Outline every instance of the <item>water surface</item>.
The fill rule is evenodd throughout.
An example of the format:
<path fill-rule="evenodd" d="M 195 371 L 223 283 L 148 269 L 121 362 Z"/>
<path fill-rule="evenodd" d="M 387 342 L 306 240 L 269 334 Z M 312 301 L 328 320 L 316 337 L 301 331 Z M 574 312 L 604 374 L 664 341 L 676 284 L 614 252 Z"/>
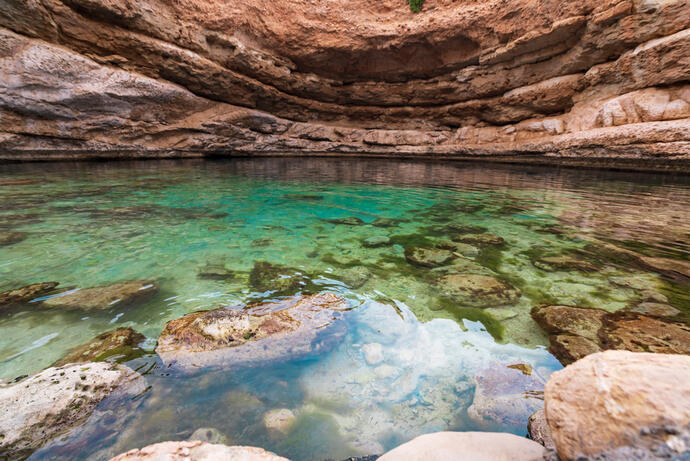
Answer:
<path fill-rule="evenodd" d="M 165 323 L 193 311 L 279 298 L 293 294 L 253 290 L 248 276 L 257 261 L 265 261 L 298 271 L 307 280 L 298 291 L 331 291 L 346 297 L 350 306 L 339 325 L 342 336 L 317 353 L 259 366 L 184 374 L 166 369 L 152 353 L 127 363 L 145 373 L 150 388 L 143 396 L 110 409 L 107 402 L 81 427 L 33 455 L 32 459 L 106 459 L 120 452 L 164 440 L 186 440 L 197 428 L 215 428 L 232 444 L 261 446 L 296 460 L 340 459 L 355 455 L 379 453 L 422 433 L 443 430 L 498 430 L 524 435 L 528 412 L 541 406 L 541 390 L 550 373 L 562 367 L 546 349 L 549 340 L 529 316 L 531 307 L 544 302 L 617 310 L 637 304 L 652 291 L 681 311 L 680 319 L 690 319 L 690 297 L 684 280 L 611 256 L 607 243 L 650 256 L 689 261 L 690 248 L 690 179 L 683 177 L 519 167 L 364 160 L 266 159 L 257 160 L 9 165 L 0 166 L 0 232 L 25 232 L 25 240 L 0 247 L 0 291 L 49 280 L 77 289 L 136 279 L 154 280 L 161 289 L 155 297 L 133 307 L 88 311 L 40 308 L 40 302 L 0 315 L 0 377 L 7 380 L 47 368 L 72 348 L 116 327 L 129 326 L 147 337 L 144 347 L 151 352 Z M 485 243 L 472 243 L 477 252 L 456 257 L 456 271 L 480 272 L 510 284 L 521 296 L 508 304 L 452 300 L 439 289 L 438 280 L 449 270 L 413 266 L 405 259 L 405 248 L 443 246 L 468 234 L 481 235 Z M 263 414 L 277 408 L 290 409 L 298 419 L 289 434 L 277 434 L 263 427 Z M 544 266 L 539 259 L 563 255 L 585 262 L 589 270 Z M 235 277 L 219 280 L 201 276 L 208 267 L 231 270 Z M 391 243 L 372 249 L 362 244 L 373 237 L 389 238 Z M 491 383 L 515 383 L 495 391 Z M 529 375 L 510 365 L 529 365 Z M 500 236 L 504 244 L 486 244 Z"/>

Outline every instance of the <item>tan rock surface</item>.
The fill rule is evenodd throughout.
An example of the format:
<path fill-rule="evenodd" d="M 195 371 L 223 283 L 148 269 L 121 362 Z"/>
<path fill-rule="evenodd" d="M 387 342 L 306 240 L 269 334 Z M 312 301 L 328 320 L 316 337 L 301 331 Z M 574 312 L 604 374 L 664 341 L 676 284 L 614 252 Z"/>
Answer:
<path fill-rule="evenodd" d="M 537 443 L 526 438 L 506 433 L 471 432 L 439 432 L 420 436 L 388 452 L 379 458 L 379 461 L 456 461 L 461 460 L 484 461 L 534 461 L 541 460 L 544 453 L 544 447 Z"/>
<path fill-rule="evenodd" d="M 1 102 L 0 158 L 166 157 L 233 154 L 380 155 L 427 158 L 486 158 L 502 161 L 620 164 L 635 168 L 688 169 L 690 138 L 689 42 L 690 6 L 683 0 L 653 1 L 558 2 L 554 0 L 522 1 L 427 0 L 420 14 L 411 13 L 405 1 L 330 0 L 316 3 L 307 0 L 242 2 L 231 0 L 162 2 L 158 0 L 48 0 L 42 3 L 11 0 L 0 4 L 0 74 Z"/>
<path fill-rule="evenodd" d="M 155 461 L 159 460 L 174 461 L 211 461 L 222 460 L 245 461 L 288 461 L 287 459 L 276 455 L 260 448 L 240 446 L 228 446 L 217 444 L 211 444 L 199 441 L 183 441 L 181 442 L 162 442 L 139 449 L 132 450 L 114 457 L 109 461 Z"/>
<path fill-rule="evenodd" d="M 307 353 L 320 346 L 315 341 L 319 332 L 337 320 L 338 311 L 347 307 L 347 301 L 331 292 L 311 295 L 294 296 L 281 301 L 250 305 L 242 309 L 218 309 L 193 313 L 167 323 L 158 340 L 156 351 L 164 363 L 188 370 L 206 366 L 229 366 L 235 364 L 269 361 Z M 331 331 L 327 341 L 337 341 L 340 335 L 337 331 Z"/>
<path fill-rule="evenodd" d="M 545 412 L 559 456 L 565 461 L 599 456 L 603 459 L 672 459 L 688 449 L 685 441 L 690 440 L 690 388 L 685 384 L 690 373 L 690 356 L 638 353 L 624 351 L 607 351 L 591 355 L 551 375 L 545 389 Z M 656 450 L 654 456 L 667 456 L 667 458 L 644 457 L 636 458 L 632 453 L 642 451 L 652 457 L 652 449 Z"/>
<path fill-rule="evenodd" d="M 142 392 L 146 386 L 143 377 L 125 366 L 105 363 L 85 363 L 49 368 L 15 384 L 0 387 L 0 452 L 12 459 L 25 457 L 50 440 L 63 434 L 84 421 L 99 403 L 115 391 L 132 397 Z"/>

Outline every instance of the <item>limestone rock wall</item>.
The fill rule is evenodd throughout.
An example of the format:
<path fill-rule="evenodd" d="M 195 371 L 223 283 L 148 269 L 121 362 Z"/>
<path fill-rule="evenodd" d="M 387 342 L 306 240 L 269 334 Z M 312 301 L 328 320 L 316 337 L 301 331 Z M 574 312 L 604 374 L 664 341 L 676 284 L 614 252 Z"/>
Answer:
<path fill-rule="evenodd" d="M 427 0 L 421 13 L 412 14 L 404 0 L 251 0 L 0 0 L 0 160 L 34 160 L 97 157 L 152 157 L 218 155 L 354 155 L 433 158 L 486 158 L 501 161 L 557 162 L 690 171 L 690 3 L 685 0 L 535 0 Z"/>

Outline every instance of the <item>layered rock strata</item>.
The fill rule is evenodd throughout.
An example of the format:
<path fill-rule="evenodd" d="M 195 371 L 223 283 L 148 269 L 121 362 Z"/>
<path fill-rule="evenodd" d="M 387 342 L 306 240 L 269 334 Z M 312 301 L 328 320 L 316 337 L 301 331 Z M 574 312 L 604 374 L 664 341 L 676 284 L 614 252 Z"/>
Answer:
<path fill-rule="evenodd" d="M 427 0 L 421 13 L 413 15 L 404 1 L 287 1 L 184 0 L 176 2 L 113 0 L 1 0 L 0 11 L 0 160 L 36 160 L 105 157 L 154 157 L 220 155 L 354 155 L 432 158 L 485 158 L 500 161 L 583 163 L 639 168 L 690 170 L 690 5 L 682 0 L 623 0 L 568 2 L 545 0 L 527 2 Z"/>

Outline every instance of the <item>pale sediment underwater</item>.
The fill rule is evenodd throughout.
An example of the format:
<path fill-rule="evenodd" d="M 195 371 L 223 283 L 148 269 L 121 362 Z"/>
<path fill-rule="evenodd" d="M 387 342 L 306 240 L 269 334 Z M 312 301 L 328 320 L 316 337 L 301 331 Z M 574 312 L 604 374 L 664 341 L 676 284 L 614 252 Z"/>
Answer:
<path fill-rule="evenodd" d="M 542 406 L 541 393 L 548 376 L 588 348 L 616 348 L 634 335 L 630 322 L 649 324 L 643 349 L 666 351 L 682 348 L 690 313 L 690 181 L 687 177 L 613 172 L 365 160 L 267 159 L 259 160 L 3 165 L 0 172 L 0 377 L 7 381 L 83 357 L 121 362 L 145 375 L 148 388 L 134 399 L 105 400 L 84 424 L 34 453 L 30 459 L 100 459 L 160 441 L 198 438 L 236 445 L 260 446 L 295 460 L 343 459 L 349 456 L 378 454 L 423 433 L 445 430 L 491 430 L 524 434 L 528 416 Z M 119 346 L 106 352 L 75 348 L 117 328 Z M 574 307 L 587 309 L 583 329 L 574 332 L 559 323 L 559 316 L 581 315 Z M 241 328 L 251 328 L 233 344 L 221 344 L 222 328 Z M 653 335 L 669 325 L 680 330 L 671 338 Z M 175 333 L 192 325 L 202 326 L 186 334 L 182 347 Z M 594 337 L 584 330 L 597 323 Z M 40 283 L 21 292 L 6 292 Z M 206 309 L 210 314 L 187 316 Z"/>

